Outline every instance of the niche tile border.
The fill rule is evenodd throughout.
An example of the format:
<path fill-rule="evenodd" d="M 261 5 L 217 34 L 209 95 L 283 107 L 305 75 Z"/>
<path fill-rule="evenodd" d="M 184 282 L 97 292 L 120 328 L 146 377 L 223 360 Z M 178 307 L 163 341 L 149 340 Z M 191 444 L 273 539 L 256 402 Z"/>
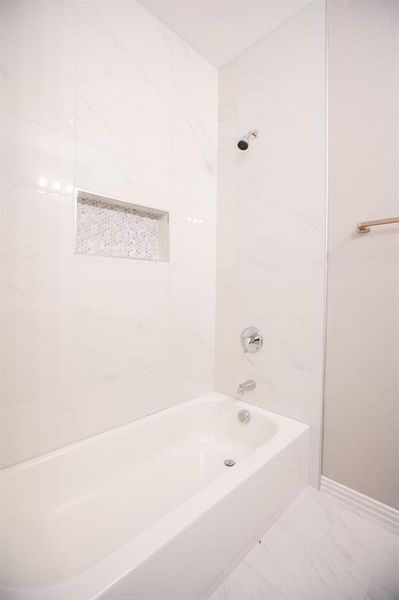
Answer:
<path fill-rule="evenodd" d="M 75 246 L 75 254 L 89 256 L 116 258 L 124 258 L 155 261 L 167 261 L 169 257 L 169 212 L 143 206 L 82 190 L 76 190 Z"/>

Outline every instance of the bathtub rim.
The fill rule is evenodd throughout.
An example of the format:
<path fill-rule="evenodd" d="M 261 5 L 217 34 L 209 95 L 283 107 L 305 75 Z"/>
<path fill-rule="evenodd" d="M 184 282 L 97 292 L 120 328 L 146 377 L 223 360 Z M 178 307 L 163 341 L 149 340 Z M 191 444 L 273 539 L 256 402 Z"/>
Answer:
<path fill-rule="evenodd" d="M 238 411 L 243 408 L 268 418 L 277 427 L 274 436 L 238 462 L 233 469 L 229 469 L 203 488 L 186 499 L 155 521 L 144 530 L 80 573 L 68 579 L 47 585 L 31 587 L 10 587 L 0 586 L 0 593 L 10 593 L 10 598 L 29 600 L 51 600 L 58 595 L 76 600 L 82 597 L 92 600 L 98 600 L 120 580 L 160 550 L 209 510 L 237 488 L 302 435 L 309 435 L 310 426 L 257 406 L 216 392 L 211 392 L 180 404 L 78 441 L 20 463 L 0 469 L 0 477 L 7 473 L 14 474 L 66 453 L 94 443 L 98 440 L 117 435 L 120 431 L 134 426 L 140 421 L 151 419 L 161 419 L 166 410 L 169 414 L 194 404 L 206 401 L 222 401 L 227 405 L 236 405 Z"/>
<path fill-rule="evenodd" d="M 237 406 L 237 413 L 242 408 L 267 417 L 276 426 L 277 430 L 273 437 L 279 433 L 279 424 L 284 426 L 291 422 L 295 426 L 302 426 L 304 430 L 311 426 L 286 416 L 256 405 L 248 401 L 237 399 L 222 393 L 216 392 L 209 392 L 202 395 L 157 411 L 133 420 L 69 443 L 39 455 L 0 468 L 0 483 L 3 476 L 10 475 L 34 466 L 60 456 L 91 445 L 97 441 L 113 437 L 126 430 L 138 424 L 143 424 L 148 421 L 155 421 L 162 418 L 166 413 L 171 414 L 189 406 L 207 401 L 208 402 L 224 400 L 227 405 L 234 402 Z M 270 440 L 269 440 L 251 453 L 251 455 L 262 449 Z"/>

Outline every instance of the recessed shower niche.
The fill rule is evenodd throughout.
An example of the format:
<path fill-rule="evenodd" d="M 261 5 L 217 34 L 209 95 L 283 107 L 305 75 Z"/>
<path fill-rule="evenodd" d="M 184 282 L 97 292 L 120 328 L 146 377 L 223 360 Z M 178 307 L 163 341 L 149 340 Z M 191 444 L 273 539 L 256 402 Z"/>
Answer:
<path fill-rule="evenodd" d="M 168 261 L 169 231 L 169 216 L 168 212 L 146 207 L 84 191 L 78 190 L 76 202 L 76 238 L 75 253 L 83 255 L 129 258 L 159 261 Z"/>

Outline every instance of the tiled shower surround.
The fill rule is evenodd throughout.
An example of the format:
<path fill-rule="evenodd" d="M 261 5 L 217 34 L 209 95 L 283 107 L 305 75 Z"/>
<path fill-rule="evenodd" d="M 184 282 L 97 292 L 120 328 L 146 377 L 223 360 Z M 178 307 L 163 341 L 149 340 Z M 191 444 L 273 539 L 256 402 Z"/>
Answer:
<path fill-rule="evenodd" d="M 216 342 L 216 389 L 233 395 L 239 382 L 252 378 L 257 381 L 257 389 L 246 397 L 248 401 L 311 425 L 311 481 L 317 484 L 320 470 L 320 448 L 322 409 L 325 249 L 325 8 L 323 0 L 315 0 L 257 43 L 221 69 L 219 95 L 220 106 L 217 238 L 218 248 Z M 259 327 L 264 336 L 264 348 L 258 355 L 244 355 L 237 341 L 243 328 L 251 325 Z M 259 134 L 246 152 L 239 152 L 232 141 L 255 127 L 259 129 Z"/>
<path fill-rule="evenodd" d="M 3 464 L 11 464 L 165 408 L 215 389 L 234 395 L 239 382 L 254 376 L 259 385 L 248 400 L 312 425 L 312 471 L 316 480 L 320 439 L 324 252 L 324 3 L 315 0 L 235 60 L 219 72 L 135 0 L 36 0 L 4 0 L 0 5 L 0 21 L 5 23 L 2 48 L 1 143 L 3 150 L 1 178 L 2 193 L 3 353 L 1 357 Z M 120 253 L 132 251 L 114 238 L 99 252 L 97 236 L 85 236 L 85 254 L 75 254 L 75 197 L 76 189 L 169 213 L 169 261 L 122 259 Z M 242 328 L 253 325 L 260 327 L 266 341 L 260 356 L 243 357 L 239 339 Z M 237 139 L 255 127 L 260 133 L 247 152 L 237 150 Z M 155 257 L 150 235 L 144 245 L 148 254 Z M 216 172 L 220 193 L 216 199 Z M 216 236 L 218 268 L 216 289 Z"/>
<path fill-rule="evenodd" d="M 14 463 L 197 396 L 214 388 L 215 250 L 217 90 L 217 71 L 136 1 L 5 0 L 0 3 L 2 30 L 0 107 L 2 162 L 1 177 L 2 343 L 1 367 L 2 389 L 1 423 L 2 465 Z M 170 213 L 170 258 L 164 262 L 75 255 L 75 192 L 76 188 L 165 211 Z"/>

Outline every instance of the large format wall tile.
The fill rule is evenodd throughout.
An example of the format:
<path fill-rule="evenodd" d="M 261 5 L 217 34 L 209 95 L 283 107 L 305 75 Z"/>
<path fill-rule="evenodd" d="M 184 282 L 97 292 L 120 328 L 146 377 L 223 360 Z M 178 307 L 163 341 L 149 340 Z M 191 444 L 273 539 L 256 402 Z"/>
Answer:
<path fill-rule="evenodd" d="M 67 259 L 73 258 L 74 246 L 74 227 L 75 207 L 73 198 L 55 190 L 46 191 L 38 186 L 37 191 L 7 184 L 0 184 L 0 193 L 2 201 L 3 220 L 1 234 L 1 251 L 10 255 Z"/>
<path fill-rule="evenodd" d="M 0 159 L 1 163 L 0 180 L 6 183 L 57 195 L 62 194 L 73 197 L 75 170 L 75 141 L 73 137 L 60 132 L 48 127 L 29 121 L 24 118 L 0 111 Z"/>
<path fill-rule="evenodd" d="M 58 429 L 58 420 L 48 424 L 48 432 L 36 427 L 45 406 L 56 406 L 59 397 L 71 387 L 73 376 L 71 365 L 73 354 L 73 261 L 35 258 L 4 257 L 2 275 L 3 286 L 1 367 L 3 428 L 1 461 L 2 465 L 32 456 L 48 449 L 48 439 L 54 439 L 54 427 Z M 29 420 L 35 414 L 34 421 Z"/>
<path fill-rule="evenodd" d="M 136 1 L 4 1 L 0 10 L 7 34 L 2 41 L 1 150 L 1 248 L 5 301 L 2 313 L 3 346 L 1 351 L 3 452 L 0 465 L 16 462 L 182 402 L 214 388 L 214 363 L 216 198 L 217 71 Z M 75 188 L 170 212 L 170 262 L 75 256 Z"/>
<path fill-rule="evenodd" d="M 61 0 L 56 2 L 51 0 L 4 0 L 0 7 L 0 19 L 2 23 L 2 32 L 0 50 L 1 71 L 0 84 L 0 108 L 4 110 L 39 123 L 73 135 L 75 131 L 77 39 L 77 0 Z"/>
<path fill-rule="evenodd" d="M 234 394 L 239 383 L 251 377 L 257 382 L 256 390 L 244 398 L 261 406 L 310 424 L 312 428 L 311 481 L 317 484 L 319 471 L 323 357 L 322 342 L 324 312 L 325 184 L 325 127 L 324 4 L 316 0 L 221 70 L 219 150 L 219 175 L 217 266 L 216 378 L 218 390 Z M 264 335 L 264 348 L 259 355 L 244 355 L 240 343 L 240 332 L 251 324 L 259 327 Z M 236 142 L 247 130 L 259 128 L 259 135 L 246 152 L 239 152 Z"/>

